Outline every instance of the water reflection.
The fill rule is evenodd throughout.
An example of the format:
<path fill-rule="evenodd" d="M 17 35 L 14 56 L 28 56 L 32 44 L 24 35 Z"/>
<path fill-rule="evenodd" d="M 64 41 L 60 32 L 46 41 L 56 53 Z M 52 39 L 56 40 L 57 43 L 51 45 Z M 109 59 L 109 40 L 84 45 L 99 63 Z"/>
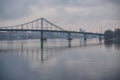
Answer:
<path fill-rule="evenodd" d="M 105 44 L 106 47 L 100 43 L 99 42 L 95 43 L 96 42 L 91 43 L 87 42 L 79 41 L 78 42 L 73 40 L 71 46 L 69 46 L 67 41 L 63 41 L 59 42 L 55 41 L 48 41 L 44 43 L 44 48 L 41 49 L 40 45 L 40 41 L 38 39 L 37 41 L 33 40 L 34 41 L 20 41 L 2 42 L 0 44 L 0 80 L 119 80 L 120 78 L 119 76 L 120 72 L 120 67 L 119 63 L 120 55 L 116 53 L 118 53 L 120 52 L 113 49 L 115 48 L 108 50 L 106 49 L 109 44 Z"/>
<path fill-rule="evenodd" d="M 113 46 L 116 50 L 120 50 L 120 43 L 113 41 L 104 41 L 104 45 L 108 48 L 113 48 Z"/>
<path fill-rule="evenodd" d="M 55 56 L 59 55 L 60 52 L 62 53 L 62 51 L 69 50 L 69 48 L 73 49 L 76 48 L 85 47 L 98 46 L 102 44 L 97 43 L 87 44 L 87 42 L 80 41 L 80 45 L 72 45 L 71 47 L 71 43 L 70 41 L 67 47 L 67 45 L 65 46 L 45 46 L 45 44 L 43 48 L 40 48 L 40 46 L 34 47 L 26 47 L 26 44 L 27 42 L 22 41 L 18 43 L 17 42 L 16 44 L 13 40 L 13 42 L 8 42 L 6 47 L 5 45 L 3 49 L 2 47 L 0 50 L 0 55 L 7 55 L 11 56 L 9 55 L 14 56 L 14 55 L 21 56 L 22 56 L 26 58 L 27 59 L 29 59 L 43 62 L 44 61 L 45 61 Z M 18 47 L 16 47 L 17 44 L 20 46 Z M 46 43 L 47 45 L 46 41 L 44 44 Z M 58 51 L 59 53 L 57 53 Z"/>
<path fill-rule="evenodd" d="M 104 43 L 107 48 L 111 48 L 113 45 L 113 41 L 104 41 Z"/>

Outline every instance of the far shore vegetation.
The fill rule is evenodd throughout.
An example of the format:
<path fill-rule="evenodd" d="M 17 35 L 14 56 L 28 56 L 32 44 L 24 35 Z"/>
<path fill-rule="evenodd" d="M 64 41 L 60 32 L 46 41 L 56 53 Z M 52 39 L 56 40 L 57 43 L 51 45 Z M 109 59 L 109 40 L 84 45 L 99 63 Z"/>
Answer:
<path fill-rule="evenodd" d="M 117 27 L 114 31 L 109 29 L 110 30 L 106 30 L 104 34 L 104 37 L 105 41 L 110 41 L 119 42 L 120 44 L 120 29 L 118 28 Z"/>

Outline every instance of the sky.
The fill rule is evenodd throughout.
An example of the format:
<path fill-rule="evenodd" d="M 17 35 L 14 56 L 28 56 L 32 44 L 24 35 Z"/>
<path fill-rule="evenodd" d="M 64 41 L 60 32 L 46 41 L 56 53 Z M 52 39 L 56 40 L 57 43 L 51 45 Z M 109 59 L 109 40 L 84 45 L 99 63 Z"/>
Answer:
<path fill-rule="evenodd" d="M 0 26 L 10 26 L 25 23 L 42 17 L 63 28 L 67 30 L 72 30 L 79 31 L 80 27 L 81 28 L 86 31 L 91 32 L 101 32 L 101 26 L 103 32 L 108 29 L 112 29 L 113 30 L 116 28 L 120 28 L 120 0 L 0 0 Z"/>

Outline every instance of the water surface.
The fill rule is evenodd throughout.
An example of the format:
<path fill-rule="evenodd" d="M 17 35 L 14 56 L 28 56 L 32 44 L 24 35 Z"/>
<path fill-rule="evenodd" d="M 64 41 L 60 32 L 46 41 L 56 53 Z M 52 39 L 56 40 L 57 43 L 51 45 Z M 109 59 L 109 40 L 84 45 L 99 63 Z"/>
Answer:
<path fill-rule="evenodd" d="M 68 44 L 67 40 L 49 40 L 45 42 L 44 43 L 44 47 L 42 50 L 40 47 L 40 40 L 20 40 L 16 41 L 0 41 L 0 80 L 120 80 L 120 54 L 120 45 L 116 44 L 111 44 L 107 43 L 107 44 L 97 42 L 99 41 L 97 40 L 88 40 L 88 42 L 87 43 L 81 40 L 73 40 L 71 45 Z"/>

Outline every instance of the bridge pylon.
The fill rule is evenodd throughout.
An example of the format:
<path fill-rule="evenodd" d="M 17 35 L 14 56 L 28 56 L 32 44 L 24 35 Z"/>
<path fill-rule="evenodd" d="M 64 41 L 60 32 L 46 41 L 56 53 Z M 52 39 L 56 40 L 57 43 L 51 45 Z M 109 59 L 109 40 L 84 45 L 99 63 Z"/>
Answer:
<path fill-rule="evenodd" d="M 84 41 L 87 41 L 87 35 L 88 34 L 84 33 Z"/>

